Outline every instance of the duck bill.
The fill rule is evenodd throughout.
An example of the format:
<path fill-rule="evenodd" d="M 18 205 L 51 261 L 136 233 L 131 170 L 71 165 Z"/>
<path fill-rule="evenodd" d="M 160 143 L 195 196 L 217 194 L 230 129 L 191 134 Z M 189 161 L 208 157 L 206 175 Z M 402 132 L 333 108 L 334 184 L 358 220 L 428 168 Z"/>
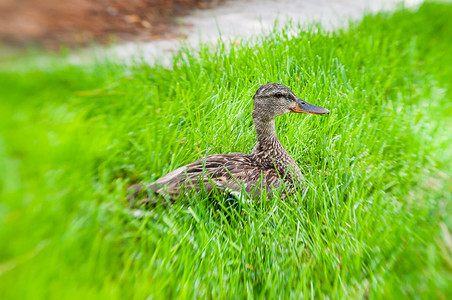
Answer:
<path fill-rule="evenodd" d="M 330 112 L 328 109 L 318 106 L 310 104 L 300 99 L 297 99 L 295 108 L 290 109 L 291 112 L 296 113 L 306 113 L 318 115 L 321 114 L 329 114 Z"/>

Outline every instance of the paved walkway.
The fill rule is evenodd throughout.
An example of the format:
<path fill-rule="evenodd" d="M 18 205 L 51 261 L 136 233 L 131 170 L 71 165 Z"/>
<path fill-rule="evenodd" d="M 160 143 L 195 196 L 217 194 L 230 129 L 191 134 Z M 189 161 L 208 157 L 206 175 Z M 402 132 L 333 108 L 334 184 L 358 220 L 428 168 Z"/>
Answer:
<path fill-rule="evenodd" d="M 424 1 L 420 0 L 294 0 L 227 0 L 220 5 L 212 9 L 194 11 L 191 15 L 181 18 L 179 31 L 186 37 L 182 39 L 161 40 L 138 44 L 134 43 L 128 43 L 105 49 L 96 50 L 97 55 L 111 57 L 117 57 L 121 60 L 126 60 L 140 56 L 149 63 L 159 61 L 165 64 L 169 63 L 172 52 L 177 49 L 182 41 L 196 48 L 200 41 L 204 43 L 215 42 L 219 39 L 227 40 L 237 38 L 247 38 L 269 30 L 274 26 L 276 19 L 281 25 L 291 20 L 297 23 L 306 24 L 310 22 L 319 22 L 325 29 L 333 29 L 347 24 L 348 20 L 359 20 L 366 12 L 375 12 L 383 10 L 393 10 L 399 5 L 403 4 L 408 7 L 415 7 Z"/>

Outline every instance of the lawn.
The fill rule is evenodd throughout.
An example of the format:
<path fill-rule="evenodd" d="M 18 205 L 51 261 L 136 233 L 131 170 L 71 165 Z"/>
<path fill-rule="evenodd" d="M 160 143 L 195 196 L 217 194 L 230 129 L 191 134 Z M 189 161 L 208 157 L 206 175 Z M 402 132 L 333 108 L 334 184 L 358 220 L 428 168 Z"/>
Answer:
<path fill-rule="evenodd" d="M 0 82 L 0 299 L 93 299 L 258 298 L 445 298 L 452 294 L 452 147 L 452 3 L 425 3 L 417 11 L 405 10 L 368 16 L 344 29 L 328 33 L 317 26 L 301 27 L 293 25 L 280 28 L 257 40 L 203 47 L 199 51 L 183 48 L 175 56 L 171 68 L 138 62 L 128 65 L 111 57 L 101 61 L 72 64 L 62 55 L 48 56 L 22 55 L 1 63 Z M 142 218 L 134 217 L 127 203 L 125 190 L 131 183 L 151 181 L 180 166 L 212 153 L 250 152 L 256 140 L 251 115 L 253 95 L 260 83 L 282 82 L 308 102 L 328 108 L 332 114 L 323 116 L 292 114 L 277 118 L 278 137 L 300 166 L 306 178 L 307 190 L 283 201 L 276 198 L 229 206 L 219 196 L 212 200 L 202 194 L 181 198 L 175 205 L 158 205 Z"/>

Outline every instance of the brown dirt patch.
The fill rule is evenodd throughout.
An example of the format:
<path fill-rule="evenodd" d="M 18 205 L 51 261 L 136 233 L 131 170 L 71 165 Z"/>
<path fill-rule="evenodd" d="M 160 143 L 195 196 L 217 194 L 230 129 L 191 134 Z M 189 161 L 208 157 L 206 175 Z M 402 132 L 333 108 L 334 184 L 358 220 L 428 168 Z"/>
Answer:
<path fill-rule="evenodd" d="M 173 37 L 178 35 L 174 29 L 178 25 L 175 17 L 184 15 L 194 8 L 206 8 L 217 4 L 222 0 L 75 0 L 1 0 L 0 5 L 0 42 L 7 45 L 12 46 L 42 45 L 46 47 L 55 49 L 62 45 L 73 46 L 85 45 L 92 42 L 104 44 L 123 41 L 142 41 Z"/>

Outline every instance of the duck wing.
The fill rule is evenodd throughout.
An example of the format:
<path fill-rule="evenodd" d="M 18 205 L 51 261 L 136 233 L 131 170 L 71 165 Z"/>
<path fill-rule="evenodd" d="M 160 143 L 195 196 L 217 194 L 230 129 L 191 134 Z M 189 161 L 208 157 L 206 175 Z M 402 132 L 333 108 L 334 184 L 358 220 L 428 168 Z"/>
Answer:
<path fill-rule="evenodd" d="M 155 182 L 148 185 L 146 187 L 154 192 L 173 199 L 178 197 L 182 193 L 194 189 L 198 192 L 203 189 L 208 193 L 215 189 L 227 191 L 233 194 L 238 195 L 244 191 L 254 198 L 259 197 L 262 190 L 266 190 L 267 194 L 271 194 L 273 189 L 277 189 L 281 187 L 281 180 L 279 174 L 270 162 L 259 162 L 251 154 L 233 153 L 228 154 L 214 154 L 177 169 L 167 174 L 160 178 Z"/>

